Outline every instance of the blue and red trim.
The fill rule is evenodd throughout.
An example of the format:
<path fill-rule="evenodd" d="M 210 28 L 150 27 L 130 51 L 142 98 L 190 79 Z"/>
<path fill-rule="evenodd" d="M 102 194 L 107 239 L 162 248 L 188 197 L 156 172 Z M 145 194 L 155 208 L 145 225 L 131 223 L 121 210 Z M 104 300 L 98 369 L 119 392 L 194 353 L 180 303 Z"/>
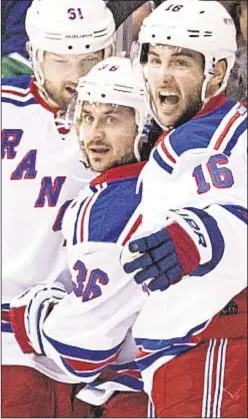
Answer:
<path fill-rule="evenodd" d="M 13 331 L 10 320 L 10 304 L 6 303 L 1 305 L 1 331 L 4 332 L 9 333 L 13 333 Z"/>
<path fill-rule="evenodd" d="M 77 376 L 84 377 L 89 377 L 93 376 L 102 371 L 109 365 L 115 362 L 117 358 L 122 346 L 122 342 L 116 346 L 110 349 L 102 350 L 92 350 L 81 348 L 63 343 L 56 340 L 50 337 L 43 332 L 45 338 L 54 348 L 61 358 L 62 362 L 68 371 Z"/>
<path fill-rule="evenodd" d="M 107 170 L 97 177 L 91 181 L 90 185 L 93 186 L 101 185 L 103 183 L 108 183 L 113 181 L 117 181 L 123 179 L 134 178 L 138 177 L 146 162 L 140 162 L 138 163 L 131 164 L 129 165 L 125 165 L 114 168 Z"/>

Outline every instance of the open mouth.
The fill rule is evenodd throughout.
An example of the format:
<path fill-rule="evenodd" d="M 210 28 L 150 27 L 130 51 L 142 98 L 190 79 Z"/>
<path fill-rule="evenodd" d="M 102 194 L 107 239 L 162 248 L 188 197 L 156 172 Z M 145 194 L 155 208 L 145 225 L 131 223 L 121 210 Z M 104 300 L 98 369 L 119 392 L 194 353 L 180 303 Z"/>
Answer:
<path fill-rule="evenodd" d="M 89 150 L 94 154 L 103 155 L 110 151 L 110 148 L 105 147 L 101 146 L 93 146 L 95 147 L 90 147 Z"/>
<path fill-rule="evenodd" d="M 165 107 L 175 105 L 179 103 L 179 96 L 177 93 L 166 91 L 160 91 L 159 94 L 159 99 L 161 107 Z"/>

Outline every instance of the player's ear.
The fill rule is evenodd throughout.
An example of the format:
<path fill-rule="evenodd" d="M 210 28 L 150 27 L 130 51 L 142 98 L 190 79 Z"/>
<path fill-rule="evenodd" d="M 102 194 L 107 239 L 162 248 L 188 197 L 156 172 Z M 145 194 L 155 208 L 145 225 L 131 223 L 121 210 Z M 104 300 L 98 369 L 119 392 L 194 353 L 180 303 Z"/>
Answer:
<path fill-rule="evenodd" d="M 213 75 L 208 84 L 207 91 L 207 97 L 212 97 L 219 88 L 221 85 L 227 69 L 227 64 L 225 60 L 221 60 L 216 63 L 214 75 Z"/>

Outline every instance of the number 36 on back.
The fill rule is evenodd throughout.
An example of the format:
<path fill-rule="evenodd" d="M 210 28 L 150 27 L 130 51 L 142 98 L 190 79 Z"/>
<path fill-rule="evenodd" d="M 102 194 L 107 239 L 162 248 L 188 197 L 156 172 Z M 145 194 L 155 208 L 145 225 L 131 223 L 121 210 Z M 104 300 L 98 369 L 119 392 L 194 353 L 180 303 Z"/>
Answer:
<path fill-rule="evenodd" d="M 231 170 L 225 167 L 229 161 L 226 155 L 222 154 L 216 154 L 218 155 L 211 156 L 208 161 L 206 165 L 207 170 L 209 179 L 206 180 L 203 170 L 202 165 L 197 166 L 194 170 L 192 176 L 194 177 L 198 188 L 196 193 L 201 194 L 208 192 L 213 185 L 216 188 L 230 188 L 234 183 L 233 176 Z M 206 181 L 209 180 L 210 182 Z"/>

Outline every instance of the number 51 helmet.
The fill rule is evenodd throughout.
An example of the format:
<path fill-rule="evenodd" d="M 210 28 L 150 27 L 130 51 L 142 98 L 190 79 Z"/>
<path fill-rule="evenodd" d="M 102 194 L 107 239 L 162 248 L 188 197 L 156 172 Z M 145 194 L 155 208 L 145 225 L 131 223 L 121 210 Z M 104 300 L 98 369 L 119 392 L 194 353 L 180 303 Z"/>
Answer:
<path fill-rule="evenodd" d="M 39 50 L 58 54 L 85 54 L 103 50 L 103 57 L 107 57 L 114 54 L 115 34 L 115 22 L 112 13 L 107 7 L 103 0 L 34 0 L 27 11 L 26 20 L 26 31 L 28 35 L 32 49 L 31 57 L 33 62 L 35 75 L 41 87 L 44 83 L 43 75 L 39 67 L 39 59 L 42 60 L 37 53 Z"/>
<path fill-rule="evenodd" d="M 211 77 L 214 73 L 215 66 L 218 61 L 224 59 L 227 64 L 227 70 L 221 86 L 216 94 L 225 89 L 230 73 L 235 61 L 235 53 L 237 48 L 236 41 L 236 31 L 234 23 L 231 17 L 225 8 L 217 1 L 209 0 L 205 1 L 201 0 L 172 0 L 170 1 L 165 1 L 152 12 L 144 21 L 139 34 L 139 50 L 136 57 L 136 63 L 142 64 L 144 77 L 145 79 L 145 66 L 147 59 L 148 45 L 166 45 L 190 49 L 199 52 L 204 56 L 205 62 L 205 66 L 204 71 L 205 79 L 203 83 L 201 96 L 204 103 L 205 99 L 207 85 Z M 146 87 L 149 93 L 149 88 L 146 82 Z"/>
<path fill-rule="evenodd" d="M 80 78 L 77 89 L 78 94 L 75 112 L 76 131 L 81 144 L 84 140 L 80 138 L 80 128 L 82 121 L 82 115 L 83 105 L 85 101 L 92 103 L 104 103 L 129 107 L 135 109 L 135 117 L 137 128 L 137 135 L 134 142 L 134 152 L 137 162 L 141 160 L 139 149 L 139 142 L 141 138 L 148 137 L 150 126 L 150 117 L 144 99 L 144 90 L 141 85 L 141 81 L 135 74 L 130 59 L 121 57 L 111 57 L 95 65 L 86 76 Z"/>

